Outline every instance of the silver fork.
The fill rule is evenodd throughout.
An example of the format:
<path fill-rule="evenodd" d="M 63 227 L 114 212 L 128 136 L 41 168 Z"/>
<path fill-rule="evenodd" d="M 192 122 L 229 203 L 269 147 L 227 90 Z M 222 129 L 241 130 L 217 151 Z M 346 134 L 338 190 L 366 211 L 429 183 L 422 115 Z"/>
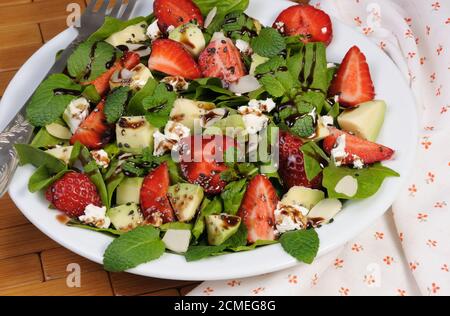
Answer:
<path fill-rule="evenodd" d="M 58 59 L 51 68 L 45 78 L 52 74 L 64 72 L 68 59 L 79 43 L 85 40 L 103 24 L 106 16 L 109 16 L 125 20 L 129 19 L 137 0 L 129 0 L 126 5 L 123 0 L 116 0 L 115 4 L 108 14 L 107 11 L 110 0 L 104 0 L 98 10 L 94 12 L 94 9 L 101 0 L 91 0 L 80 19 L 79 27 L 74 27 L 78 30 L 78 35 L 74 41 L 61 53 Z M 26 106 L 29 100 L 27 100 L 15 117 L 10 122 L 0 135 L 0 198 L 7 190 L 10 182 L 17 167 L 18 161 L 17 154 L 13 146 L 18 143 L 29 143 L 33 134 L 34 127 L 26 121 L 25 112 Z"/>

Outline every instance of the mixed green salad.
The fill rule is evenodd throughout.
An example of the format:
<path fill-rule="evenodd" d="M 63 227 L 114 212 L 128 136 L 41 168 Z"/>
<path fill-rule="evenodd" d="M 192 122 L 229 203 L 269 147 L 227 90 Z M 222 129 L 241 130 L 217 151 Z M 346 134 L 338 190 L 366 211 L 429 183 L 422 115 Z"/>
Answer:
<path fill-rule="evenodd" d="M 104 253 L 104 267 L 110 271 L 123 271 L 158 258 L 167 251 L 185 256 L 187 261 L 247 250 L 279 242 L 285 251 L 300 261 L 311 264 L 319 248 L 318 228 L 333 221 L 347 200 L 364 199 L 374 195 L 387 177 L 400 176 L 394 171 L 381 165 L 381 161 L 391 159 L 395 151 L 375 142 L 382 127 L 386 108 L 385 102 L 375 99 L 375 91 L 366 58 L 357 46 L 351 48 L 340 65 L 327 62 L 326 47 L 332 40 L 332 23 L 327 13 L 308 5 L 295 5 L 281 12 L 271 27 L 245 14 L 249 0 L 155 0 L 153 14 L 125 21 L 107 17 L 103 26 L 77 47 L 69 59 L 64 73 L 52 75 L 41 83 L 27 106 L 27 118 L 37 131 L 31 143 L 15 145 L 21 165 L 32 164 L 37 168 L 29 180 L 28 187 L 31 192 L 42 192 L 51 207 L 65 213 L 67 226 L 93 230 L 116 237 Z"/>

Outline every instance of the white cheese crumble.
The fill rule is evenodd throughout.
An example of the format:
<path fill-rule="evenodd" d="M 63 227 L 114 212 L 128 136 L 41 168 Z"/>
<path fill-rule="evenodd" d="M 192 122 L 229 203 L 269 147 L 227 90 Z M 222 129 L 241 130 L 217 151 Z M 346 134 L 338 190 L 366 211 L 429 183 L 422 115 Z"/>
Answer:
<path fill-rule="evenodd" d="M 236 41 L 236 46 L 241 53 L 245 55 L 250 55 L 254 52 L 253 51 L 249 43 L 243 40 L 239 39 L 237 40 Z"/>
<path fill-rule="evenodd" d="M 190 136 L 190 129 L 182 124 L 174 121 L 169 121 L 166 125 L 164 130 L 164 134 L 159 131 L 154 132 L 153 136 L 154 138 L 154 156 L 161 156 L 167 152 L 173 150 L 178 150 L 178 144 L 181 139 Z"/>
<path fill-rule="evenodd" d="M 344 134 L 339 136 L 336 140 L 335 146 L 331 151 L 331 156 L 336 165 L 337 166 L 341 166 L 342 162 L 348 155 L 349 154 L 345 151 L 346 145 L 346 135 Z"/>
<path fill-rule="evenodd" d="M 175 30 L 175 26 L 171 25 L 169 27 L 168 25 L 167 32 L 168 33 L 169 33 L 174 30 Z"/>
<path fill-rule="evenodd" d="M 296 205 L 289 205 L 279 202 L 275 211 L 275 222 L 277 231 L 281 234 L 289 231 L 298 230 L 306 228 L 307 222 L 306 215 L 308 214 L 309 210 L 302 206 Z"/>
<path fill-rule="evenodd" d="M 183 77 L 179 76 L 167 76 L 160 81 L 173 87 L 174 91 L 184 91 L 188 89 L 189 85 L 189 83 Z"/>
<path fill-rule="evenodd" d="M 238 111 L 242 116 L 246 129 L 249 134 L 256 134 L 267 126 L 269 120 L 267 116 L 263 114 L 263 113 L 260 109 L 248 106 L 242 106 L 238 108 Z"/>
<path fill-rule="evenodd" d="M 333 126 L 334 124 L 334 120 L 332 116 L 331 116 L 325 115 L 327 116 L 321 116 L 320 119 L 323 125 L 326 126 Z"/>
<path fill-rule="evenodd" d="M 89 114 L 89 109 L 90 105 L 87 99 L 83 97 L 81 97 L 70 102 L 66 108 L 63 114 L 63 118 L 69 127 L 73 135 L 78 128 L 81 123 L 86 119 Z"/>
<path fill-rule="evenodd" d="M 208 111 L 204 114 L 200 116 L 200 125 L 202 128 L 206 128 L 212 126 L 217 122 L 223 118 L 228 114 L 228 110 L 224 108 L 217 108 Z"/>
<path fill-rule="evenodd" d="M 94 159 L 99 167 L 102 168 L 106 168 L 109 166 L 110 160 L 106 151 L 102 149 L 98 150 L 95 150 L 91 151 L 91 154 Z"/>
<path fill-rule="evenodd" d="M 336 64 L 332 63 L 327 63 L 327 68 L 330 69 L 328 68 L 332 68 L 336 67 Z"/>
<path fill-rule="evenodd" d="M 266 112 L 268 113 L 272 111 L 276 106 L 275 102 L 270 98 L 265 99 L 267 100 L 259 100 L 253 99 L 249 101 L 248 106 L 252 108 L 260 110 L 262 112 Z"/>
<path fill-rule="evenodd" d="M 138 91 L 144 87 L 150 78 L 154 78 L 149 68 L 142 64 L 138 64 L 138 65 L 134 67 L 131 71 L 132 73 L 131 80 L 132 80 L 130 85 L 131 89 L 136 90 Z"/>
<path fill-rule="evenodd" d="M 146 32 L 147 36 L 153 41 L 159 38 L 163 35 L 158 25 L 158 20 L 156 19 L 153 23 L 149 25 Z"/>
<path fill-rule="evenodd" d="M 284 33 L 285 30 L 284 25 L 285 27 L 285 23 L 281 21 L 275 23 L 275 27 L 279 32 Z"/>
<path fill-rule="evenodd" d="M 173 121 L 168 121 L 166 125 L 164 130 L 164 134 L 170 139 L 176 140 L 177 142 L 182 139 L 182 138 L 187 137 L 190 135 L 190 129 L 181 123 Z"/>
<path fill-rule="evenodd" d="M 109 217 L 106 216 L 106 208 L 105 206 L 101 207 L 98 207 L 92 204 L 88 204 L 90 205 L 87 205 L 84 211 L 84 215 L 80 216 L 79 220 L 86 224 L 91 224 L 99 228 L 104 228 L 104 229 L 109 227 L 111 223 Z"/>
<path fill-rule="evenodd" d="M 363 160 L 358 156 L 353 154 L 352 156 L 353 160 L 353 167 L 357 169 L 363 169 L 365 164 Z"/>

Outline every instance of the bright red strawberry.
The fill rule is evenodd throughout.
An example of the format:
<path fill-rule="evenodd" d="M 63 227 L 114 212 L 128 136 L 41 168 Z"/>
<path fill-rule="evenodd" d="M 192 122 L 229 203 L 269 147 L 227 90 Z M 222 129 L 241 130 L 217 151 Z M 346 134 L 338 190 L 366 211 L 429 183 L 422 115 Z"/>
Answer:
<path fill-rule="evenodd" d="M 200 10 L 195 3 L 191 0 L 154 0 L 154 10 L 155 15 L 158 20 L 158 25 L 161 30 L 165 32 L 170 25 L 175 27 L 191 22 L 195 22 L 202 27 L 204 23 L 203 17 Z"/>
<path fill-rule="evenodd" d="M 141 208 L 147 223 L 157 226 L 159 226 L 164 223 L 175 221 L 174 213 L 167 196 L 168 188 L 170 184 L 168 169 L 167 164 L 163 163 L 147 175 L 144 179 L 140 192 L 140 200 Z"/>
<path fill-rule="evenodd" d="M 282 34 L 290 36 L 297 35 L 302 35 L 305 37 L 301 40 L 306 43 L 309 42 L 322 42 L 327 45 L 331 42 L 333 34 L 332 23 L 330 17 L 325 12 L 310 5 L 301 4 L 299 5 L 291 6 L 280 13 L 273 25 L 273 27 L 279 30 Z"/>
<path fill-rule="evenodd" d="M 319 175 L 311 181 L 308 181 L 305 170 L 303 154 L 300 149 L 304 142 L 298 137 L 286 131 L 281 131 L 279 141 L 280 150 L 279 151 L 279 173 L 286 187 L 290 188 L 294 186 L 302 186 L 315 189 L 320 188 L 322 179 L 322 174 Z"/>
<path fill-rule="evenodd" d="M 330 128 L 331 135 L 323 140 L 323 147 L 326 152 L 330 154 L 336 143 L 338 137 L 345 134 L 345 151 L 347 155 L 342 161 L 343 165 L 353 164 L 355 159 L 359 158 L 366 164 L 370 164 L 391 159 L 395 151 L 387 147 L 358 137 L 335 128 Z"/>
<path fill-rule="evenodd" d="M 244 65 L 239 51 L 234 44 L 231 39 L 223 37 L 225 38 L 213 40 L 199 56 L 199 64 L 204 77 L 214 77 L 222 79 L 230 83 L 236 81 L 247 74 L 246 69 Z"/>
<path fill-rule="evenodd" d="M 119 61 L 117 61 L 114 65 L 101 75 L 93 81 L 81 83 L 84 85 L 88 85 L 90 84 L 94 85 L 98 93 L 103 96 L 107 93 L 110 88 L 109 83 L 111 77 L 115 71 L 120 70 L 124 68 L 130 70 L 140 63 L 140 56 L 133 52 L 126 52 Z"/>
<path fill-rule="evenodd" d="M 89 177 L 84 174 L 76 172 L 68 172 L 61 178 L 52 184 L 47 190 L 45 195 L 47 200 L 60 211 L 71 217 L 78 217 L 84 214 L 85 207 L 91 204 L 101 207 L 102 203 L 96 187 Z"/>
<path fill-rule="evenodd" d="M 207 194 L 220 194 L 228 182 L 221 179 L 221 173 L 229 169 L 223 161 L 224 154 L 228 148 L 235 146 L 235 142 L 230 138 L 219 136 L 204 137 L 200 136 L 191 136 L 181 140 L 180 147 L 180 164 L 183 175 L 189 183 L 197 184 L 203 187 Z"/>
<path fill-rule="evenodd" d="M 181 43 L 168 39 L 158 39 L 153 42 L 152 47 L 152 51 L 148 63 L 149 68 L 173 76 L 180 76 L 189 79 L 196 79 L 202 77 L 201 71 L 197 63 L 191 55 Z"/>
<path fill-rule="evenodd" d="M 357 46 L 353 46 L 346 54 L 333 81 L 329 90 L 329 95 L 332 96 L 339 95 L 339 102 L 343 105 L 349 107 L 354 107 L 364 102 L 369 101 L 374 99 L 375 95 L 374 87 L 369 68 L 364 55 Z"/>
<path fill-rule="evenodd" d="M 71 144 L 75 144 L 77 141 L 84 145 L 90 149 L 100 149 L 110 141 L 112 135 L 113 129 L 113 125 L 107 123 L 106 117 L 104 113 L 104 101 L 101 101 L 93 111 L 89 115 L 80 125 L 73 136 L 71 137 L 70 142 Z"/>
<path fill-rule="evenodd" d="M 256 175 L 249 183 L 240 207 L 238 214 L 246 226 L 248 233 L 247 239 L 249 243 L 253 243 L 258 240 L 274 240 L 276 237 L 274 225 L 275 225 L 274 212 L 279 201 L 276 191 L 269 179 L 262 175 Z"/>

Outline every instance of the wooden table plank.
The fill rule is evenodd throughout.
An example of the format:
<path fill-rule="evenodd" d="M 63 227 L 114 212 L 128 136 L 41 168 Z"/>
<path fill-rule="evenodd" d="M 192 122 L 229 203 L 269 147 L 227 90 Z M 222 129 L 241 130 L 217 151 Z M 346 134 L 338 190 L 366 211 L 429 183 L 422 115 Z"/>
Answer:
<path fill-rule="evenodd" d="M 8 228 L 11 227 L 18 226 L 29 223 L 27 219 L 23 215 L 10 198 L 8 194 L 0 199 L 0 229 Z"/>
<path fill-rule="evenodd" d="M 68 287 L 65 278 L 48 281 L 37 284 L 33 284 L 0 291 L 0 295 L 5 296 L 16 296 L 20 295 L 27 296 L 99 296 L 109 296 L 113 294 L 107 273 L 103 271 L 99 271 L 82 274 L 81 277 L 81 287 L 77 288 L 78 287 L 70 288 Z"/>
<path fill-rule="evenodd" d="M 138 295 L 152 292 L 160 290 L 185 286 L 193 283 L 194 282 L 185 281 L 167 280 L 152 278 L 145 277 L 126 273 L 110 273 L 111 278 L 111 282 L 114 290 L 115 295 L 127 296 L 134 295 Z"/>
<path fill-rule="evenodd" d="M 179 289 L 181 296 L 185 296 L 200 284 L 201 283 L 195 283 L 197 284 L 192 284 L 185 287 L 183 287 Z"/>
<path fill-rule="evenodd" d="M 43 22 L 39 24 L 42 35 L 44 42 L 48 41 L 58 34 L 63 31 L 67 28 L 67 23 L 65 18 L 61 19 L 56 20 Z"/>
<path fill-rule="evenodd" d="M 47 1 L 29 3 L 11 6 L 2 7 L 0 11 L 0 26 L 32 23 L 36 23 L 58 19 L 65 17 L 69 14 L 66 10 L 68 3 L 78 3 L 83 9 L 85 5 L 84 0 L 45 0 Z"/>
<path fill-rule="evenodd" d="M 16 70 L 22 66 L 28 58 L 30 58 L 37 49 L 39 49 L 42 44 L 28 44 L 19 48 L 15 47 L 8 47 L 0 49 L 0 72 Z"/>
<path fill-rule="evenodd" d="M 17 5 L 19 4 L 30 3 L 33 1 L 29 0 L 0 0 L 0 7 L 7 6 Z"/>
<path fill-rule="evenodd" d="M 0 72 L 0 97 L 3 95 L 9 83 L 13 77 L 15 75 L 16 71 L 7 71 L 3 72 Z"/>
<path fill-rule="evenodd" d="M 167 290 L 157 291 L 155 292 L 143 294 L 140 296 L 180 296 L 180 294 L 178 290 L 176 289 L 169 289 Z"/>
<path fill-rule="evenodd" d="M 0 39 L 1 47 L 12 47 L 21 46 L 29 44 L 40 44 L 42 41 L 42 39 L 39 27 L 37 24 L 23 24 L 21 25 L 17 25 L 11 26 L 11 25 L 0 27 Z"/>
<path fill-rule="evenodd" d="M 43 276 L 42 272 L 40 259 L 38 254 L 32 254 L 0 260 L 0 290 L 5 290 L 9 288 L 22 286 L 35 283 L 41 283 L 43 280 Z"/>
<path fill-rule="evenodd" d="M 95 271 L 101 271 L 103 270 L 102 266 L 88 260 L 64 248 L 60 247 L 61 248 L 57 248 L 43 251 L 41 255 L 42 266 L 44 271 L 44 277 L 46 281 L 56 279 L 63 278 L 67 277 L 68 273 L 66 270 L 68 264 L 72 263 L 76 263 L 80 265 L 81 271 L 82 274 Z"/>
<path fill-rule="evenodd" d="M 7 228 L 0 230 L 0 259 L 12 257 L 39 252 L 43 250 L 50 249 L 58 247 L 58 244 L 47 237 L 31 224 L 26 224 L 24 225 Z"/>

